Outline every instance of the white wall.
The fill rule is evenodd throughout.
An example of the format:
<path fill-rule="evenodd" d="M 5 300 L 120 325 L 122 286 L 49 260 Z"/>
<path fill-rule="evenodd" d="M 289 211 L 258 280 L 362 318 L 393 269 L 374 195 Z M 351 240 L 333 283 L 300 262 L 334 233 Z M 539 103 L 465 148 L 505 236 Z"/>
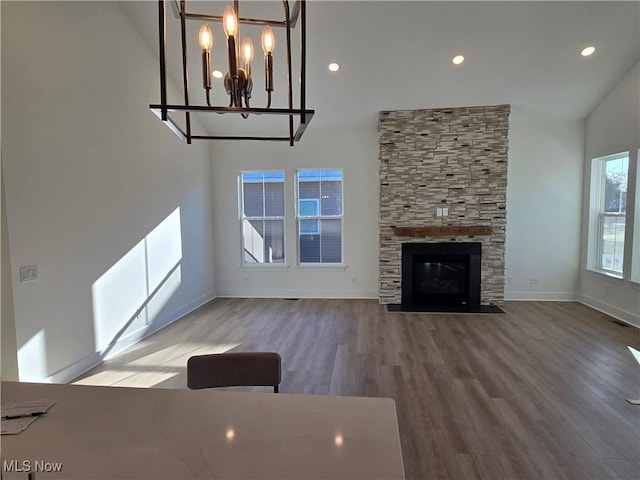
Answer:
<path fill-rule="evenodd" d="M 361 131 L 325 130 L 314 129 L 312 121 L 301 140 L 293 149 L 287 143 L 249 142 L 216 142 L 213 149 L 213 177 L 216 283 L 218 296 L 241 297 L 315 297 L 378 298 L 378 224 L 377 220 L 378 196 L 377 130 L 373 121 L 370 129 Z M 294 190 L 295 173 L 298 168 L 342 168 L 344 180 L 344 246 L 343 259 L 348 268 L 322 267 L 296 267 L 296 248 Z M 240 230 L 238 211 L 237 177 L 241 170 L 284 169 L 286 176 L 286 255 L 289 268 L 262 266 L 266 268 L 240 266 Z"/>
<path fill-rule="evenodd" d="M 510 125 L 507 197 L 506 277 L 505 296 L 506 300 L 575 300 L 579 274 L 582 183 L 584 144 L 584 121 L 579 121 L 540 123 L 515 123 Z"/>
<path fill-rule="evenodd" d="M 631 249 L 625 249 L 624 279 L 620 280 L 587 270 L 587 252 L 589 197 L 589 189 L 592 159 L 610 154 L 629 151 L 630 155 L 630 167 L 627 216 L 628 229 L 627 234 L 633 231 L 633 201 L 636 183 L 635 176 L 637 169 L 637 154 L 640 142 L 640 68 L 638 62 L 621 80 L 618 84 L 603 100 L 589 116 L 586 123 L 586 135 L 584 184 L 582 241 L 581 270 L 579 290 L 581 301 L 620 319 L 640 326 L 640 289 L 638 284 L 630 281 Z M 635 245 L 640 245 L 640 239 L 636 238 Z"/>
<path fill-rule="evenodd" d="M 208 143 L 185 145 L 147 109 L 159 99 L 157 60 L 116 2 L 2 2 L 2 151 L 13 284 L 15 319 L 20 380 L 65 382 L 126 345 L 177 318 L 214 296 L 210 152 Z M 26 283 L 18 282 L 19 266 L 37 264 L 39 280 Z"/>

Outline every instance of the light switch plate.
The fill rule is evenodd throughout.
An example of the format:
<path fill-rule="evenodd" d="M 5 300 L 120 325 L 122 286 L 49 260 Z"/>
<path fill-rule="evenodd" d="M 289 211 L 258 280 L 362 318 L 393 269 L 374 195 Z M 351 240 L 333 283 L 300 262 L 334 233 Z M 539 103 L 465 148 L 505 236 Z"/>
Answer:
<path fill-rule="evenodd" d="M 20 266 L 20 282 L 22 283 L 34 281 L 38 279 L 37 265 L 28 265 L 26 266 Z"/>
<path fill-rule="evenodd" d="M 435 207 L 435 216 L 436 218 L 447 217 L 449 216 L 449 209 L 448 205 L 444 204 L 445 205 L 440 205 Z"/>

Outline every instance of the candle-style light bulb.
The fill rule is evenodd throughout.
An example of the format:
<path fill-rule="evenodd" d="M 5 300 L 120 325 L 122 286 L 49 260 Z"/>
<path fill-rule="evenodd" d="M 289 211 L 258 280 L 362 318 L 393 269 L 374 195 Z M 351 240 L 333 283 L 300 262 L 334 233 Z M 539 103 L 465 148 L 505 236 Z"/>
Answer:
<path fill-rule="evenodd" d="M 262 48 L 265 54 L 272 54 L 275 47 L 275 38 L 272 30 L 269 25 L 264 27 L 262 34 Z"/>
<path fill-rule="evenodd" d="M 234 9 L 231 5 L 227 5 L 223 13 L 223 26 L 225 34 L 229 37 L 235 37 L 237 33 L 238 27 L 238 21 L 236 13 Z"/>
<path fill-rule="evenodd" d="M 203 23 L 200 28 L 199 33 L 199 43 L 202 50 L 202 60 L 203 82 L 203 88 L 205 89 L 206 93 L 207 104 L 210 105 L 211 74 L 211 50 L 213 46 L 213 34 L 210 28 L 207 24 Z"/>
<path fill-rule="evenodd" d="M 249 100 L 251 97 L 253 82 L 251 74 L 251 63 L 254 57 L 254 48 L 252 40 L 248 37 L 243 41 L 240 51 L 240 54 L 244 63 L 243 68 L 239 72 L 241 79 L 241 86 L 245 100 L 246 106 L 249 107 Z"/>
<path fill-rule="evenodd" d="M 240 106 L 241 98 L 239 94 L 239 72 L 237 63 L 239 57 L 236 44 L 236 37 L 238 33 L 238 18 L 235 10 L 232 6 L 227 5 L 223 13 L 222 23 L 224 31 L 227 37 L 227 51 L 229 66 L 229 70 L 224 81 L 227 92 L 231 97 L 231 106 Z"/>
<path fill-rule="evenodd" d="M 241 49 L 243 59 L 246 67 L 250 64 L 254 57 L 254 48 L 253 43 L 251 39 L 247 37 L 243 42 Z"/>
<path fill-rule="evenodd" d="M 199 33 L 199 42 L 200 46 L 204 52 L 210 52 L 213 46 L 213 40 L 214 42 L 213 34 L 210 28 L 207 24 L 203 23 L 200 28 Z"/>
<path fill-rule="evenodd" d="M 268 99 L 267 108 L 270 108 L 271 98 L 271 93 L 273 90 L 273 55 L 272 55 L 275 45 L 275 38 L 272 29 L 268 25 L 263 29 L 261 42 L 265 57 L 265 89 L 268 93 Z"/>

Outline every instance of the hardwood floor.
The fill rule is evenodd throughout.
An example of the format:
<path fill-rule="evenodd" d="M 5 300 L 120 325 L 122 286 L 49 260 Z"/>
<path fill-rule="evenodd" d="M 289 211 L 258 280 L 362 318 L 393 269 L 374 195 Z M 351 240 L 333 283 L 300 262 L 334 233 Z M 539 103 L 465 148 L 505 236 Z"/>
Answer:
<path fill-rule="evenodd" d="M 217 299 L 86 374 L 78 383 L 173 388 L 186 388 L 185 364 L 190 355 L 229 350 L 271 350 L 280 352 L 283 360 L 282 393 L 296 393 L 392 397 L 396 402 L 407 479 L 640 479 L 640 407 L 629 404 L 625 398 L 640 398 L 640 367 L 627 346 L 640 350 L 640 330 L 614 322 L 610 317 L 577 303 L 507 302 L 504 314 L 458 314 L 390 313 L 375 300 L 347 300 Z"/>

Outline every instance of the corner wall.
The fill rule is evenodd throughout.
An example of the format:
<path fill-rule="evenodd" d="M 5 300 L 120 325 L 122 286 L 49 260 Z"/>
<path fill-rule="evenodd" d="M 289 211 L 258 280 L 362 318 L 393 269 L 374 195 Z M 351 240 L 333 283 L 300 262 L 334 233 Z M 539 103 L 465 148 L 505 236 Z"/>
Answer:
<path fill-rule="evenodd" d="M 0 91 L 0 203 L 1 225 L 0 248 L 1 253 L 0 260 L 0 292 L 1 296 L 0 305 L 0 347 L 1 353 L 0 368 L 0 379 L 14 381 L 18 379 L 17 357 L 14 310 L 13 305 L 13 295 L 11 279 L 10 257 L 7 228 L 5 190 L 1 164 L 2 153 L 1 118 L 2 104 Z M 1 7 L 0 9 L 0 40 L 1 38 Z M 0 64 L 0 79 L 2 78 Z"/>
<path fill-rule="evenodd" d="M 0 194 L 1 202 L 1 257 L 0 261 L 2 266 L 0 283 L 1 287 L 1 329 L 0 333 L 1 345 L 1 366 L 0 379 L 7 381 L 18 381 L 18 375 L 15 317 L 14 315 L 12 279 L 10 261 L 10 252 L 8 238 L 6 215 L 6 204 L 3 181 L 0 177 L 1 190 Z"/>

